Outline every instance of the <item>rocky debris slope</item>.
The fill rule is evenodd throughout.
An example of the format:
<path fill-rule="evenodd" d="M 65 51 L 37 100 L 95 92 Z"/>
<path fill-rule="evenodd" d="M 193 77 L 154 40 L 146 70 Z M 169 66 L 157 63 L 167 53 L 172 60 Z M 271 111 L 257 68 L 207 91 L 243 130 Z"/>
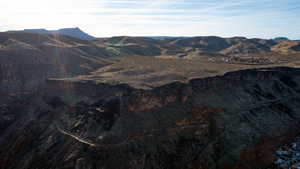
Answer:
<path fill-rule="evenodd" d="M 280 168 L 287 169 L 285 168 L 294 169 L 299 169 L 300 167 L 300 139 L 298 136 L 292 143 L 284 145 L 275 151 L 276 157 L 277 157 L 274 163 L 278 168 Z"/>
<path fill-rule="evenodd" d="M 223 76 L 190 80 L 188 84 L 176 82 L 149 90 L 134 89 L 126 85 L 97 84 L 92 82 L 59 80 L 49 81 L 47 87 L 43 92 L 27 95 L 6 98 L 1 109 L 0 128 L 0 169 L 26 169 L 39 168 L 48 169 L 52 168 L 63 169 L 91 169 L 95 168 L 112 169 L 197 169 L 201 168 L 210 169 L 243 169 L 247 168 L 260 169 L 273 167 L 277 158 L 274 153 L 280 146 L 295 139 L 299 129 L 300 116 L 299 112 L 300 102 L 300 70 L 289 68 L 270 68 L 239 71 L 228 73 Z"/>

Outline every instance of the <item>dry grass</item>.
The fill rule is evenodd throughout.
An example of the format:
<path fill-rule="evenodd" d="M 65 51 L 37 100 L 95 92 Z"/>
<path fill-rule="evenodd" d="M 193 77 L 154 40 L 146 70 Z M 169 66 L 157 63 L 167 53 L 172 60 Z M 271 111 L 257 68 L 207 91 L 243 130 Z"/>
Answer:
<path fill-rule="evenodd" d="M 175 59 L 163 59 L 151 57 L 143 56 L 131 56 L 125 58 L 119 62 L 99 69 L 88 76 L 81 76 L 79 80 L 91 80 L 99 82 L 112 83 L 125 83 L 137 88 L 142 88 L 147 89 L 158 86 L 163 85 L 175 81 L 180 81 L 185 82 L 190 79 L 197 78 L 209 77 L 211 76 L 222 75 L 227 72 L 245 69 L 258 68 L 281 66 L 298 67 L 300 64 L 300 60 L 296 58 L 298 57 L 292 56 L 287 57 L 286 59 L 293 58 L 292 62 L 278 64 L 260 65 L 233 64 L 225 63 L 214 63 L 203 60 Z"/>

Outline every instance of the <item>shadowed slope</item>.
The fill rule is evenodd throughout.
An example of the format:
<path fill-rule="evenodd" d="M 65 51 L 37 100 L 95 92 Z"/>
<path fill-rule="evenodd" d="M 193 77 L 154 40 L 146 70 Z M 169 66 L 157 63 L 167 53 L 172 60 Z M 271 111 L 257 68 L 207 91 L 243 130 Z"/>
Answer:
<path fill-rule="evenodd" d="M 0 80 L 1 92 L 7 92 L 17 90 L 21 90 L 37 88 L 40 84 L 44 83 L 45 79 L 49 77 L 70 77 L 82 74 L 86 74 L 103 66 L 111 64 L 112 62 L 109 58 L 114 55 L 104 48 L 93 44 L 91 42 L 78 39 L 67 36 L 57 35 L 47 35 L 27 33 L 18 33 L 0 33 Z"/>

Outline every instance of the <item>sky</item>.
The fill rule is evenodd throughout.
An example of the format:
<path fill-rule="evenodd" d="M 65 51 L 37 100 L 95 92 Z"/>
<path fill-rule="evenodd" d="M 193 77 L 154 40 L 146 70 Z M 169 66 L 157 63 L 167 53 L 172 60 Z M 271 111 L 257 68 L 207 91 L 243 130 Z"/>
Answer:
<path fill-rule="evenodd" d="M 51 29 L 55 29 L 71 27 L 79 27 L 84 31 L 94 36 L 98 37 L 121 36 L 125 35 L 130 36 L 211 36 L 211 35 L 224 37 L 243 36 L 250 38 L 272 38 L 280 36 L 288 37 L 291 39 L 300 39 L 300 0 L 0 0 L 0 31 L 42 28 Z"/>

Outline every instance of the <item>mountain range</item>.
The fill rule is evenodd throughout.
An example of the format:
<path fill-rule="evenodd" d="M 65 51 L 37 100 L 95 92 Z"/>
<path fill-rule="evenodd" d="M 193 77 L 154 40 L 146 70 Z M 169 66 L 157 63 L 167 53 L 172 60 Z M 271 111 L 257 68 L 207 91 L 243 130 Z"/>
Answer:
<path fill-rule="evenodd" d="M 60 34 L 52 34 L 20 32 L 7 32 L 5 33 L 0 33 L 0 54 L 1 64 L 3 68 L 2 73 L 8 72 L 19 80 L 29 77 L 34 78 L 36 69 L 45 75 L 35 75 L 42 80 L 48 78 L 63 78 L 67 77 L 78 78 L 76 75 L 89 75 L 79 77 L 86 80 L 97 79 L 100 81 L 126 83 L 135 87 L 147 88 L 162 85 L 177 80 L 184 81 L 193 77 L 204 77 L 223 74 L 229 71 L 245 68 L 251 68 L 290 65 L 298 65 L 300 50 L 300 43 L 295 41 L 279 40 L 249 39 L 242 37 L 224 38 L 212 36 L 200 37 L 169 38 L 157 39 L 142 37 L 126 37 L 126 36 L 106 38 L 96 38 L 92 40 L 83 40 Z M 17 86 L 16 84 L 27 84 L 20 81 L 18 83 L 5 79 L 10 83 L 0 83 L 1 87 L 4 91 Z M 28 79 L 28 86 L 40 83 L 31 83 L 32 79 Z M 6 74 L 3 78 L 9 78 Z M 6 68 L 8 64 L 10 67 Z"/>

